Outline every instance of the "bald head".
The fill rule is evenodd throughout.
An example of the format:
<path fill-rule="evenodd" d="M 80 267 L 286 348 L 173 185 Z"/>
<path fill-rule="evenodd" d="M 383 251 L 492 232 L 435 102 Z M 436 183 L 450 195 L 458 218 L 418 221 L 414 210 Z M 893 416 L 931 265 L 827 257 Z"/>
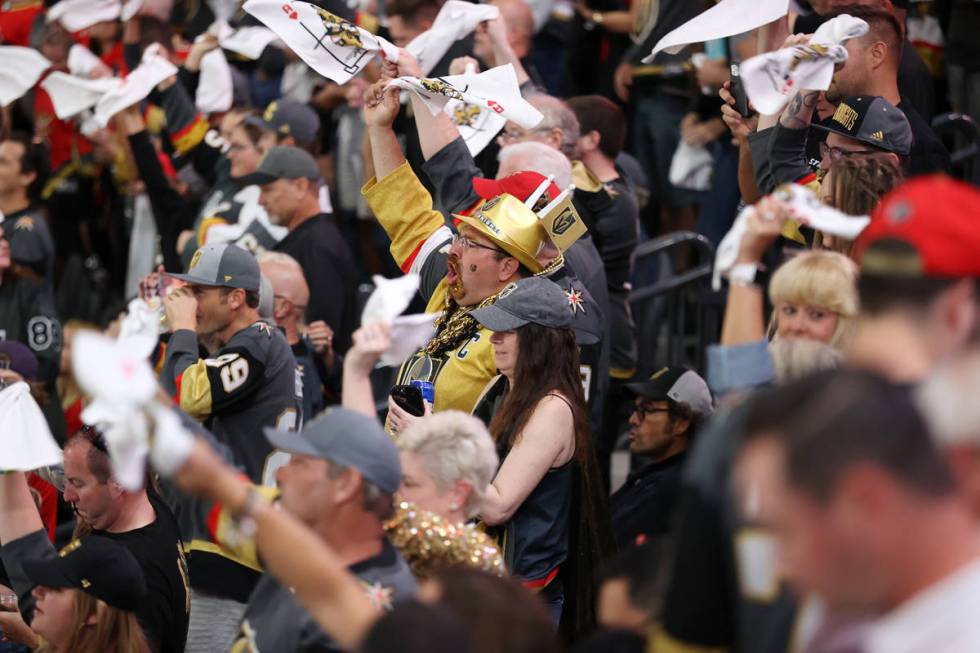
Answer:
<path fill-rule="evenodd" d="M 530 53 L 534 30 L 534 18 L 530 8 L 523 0 L 493 0 L 492 4 L 498 7 L 507 29 L 509 44 L 519 58 L 524 58 Z"/>
<path fill-rule="evenodd" d="M 280 312 L 287 312 L 286 319 L 293 317 L 297 319 L 302 316 L 309 302 L 310 292 L 301 267 L 298 262 L 289 255 L 279 252 L 263 252 L 258 258 L 262 274 L 267 277 L 272 286 L 274 297 L 288 301 L 292 305 L 292 309 L 284 311 L 281 307 L 275 304 L 274 312 L 278 323 L 283 321 Z"/>

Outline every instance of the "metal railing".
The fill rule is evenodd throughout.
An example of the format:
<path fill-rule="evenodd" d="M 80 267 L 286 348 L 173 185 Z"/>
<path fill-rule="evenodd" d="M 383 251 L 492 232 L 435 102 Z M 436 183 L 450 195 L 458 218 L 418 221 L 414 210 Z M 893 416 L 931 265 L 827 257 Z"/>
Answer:
<path fill-rule="evenodd" d="M 633 289 L 628 297 L 636 324 L 639 354 L 638 370 L 645 375 L 664 365 L 687 365 L 704 372 L 706 345 L 716 342 L 719 334 L 723 308 L 721 294 L 712 291 L 710 284 L 715 248 L 712 242 L 700 234 L 684 231 L 680 231 L 646 241 L 636 248 L 635 261 L 638 268 L 654 262 L 661 274 L 654 283 Z M 690 266 L 682 272 L 674 272 L 673 258 L 685 248 L 691 252 Z"/>
<path fill-rule="evenodd" d="M 935 116 L 932 122 L 932 128 L 941 140 L 947 135 L 953 138 L 955 146 L 950 152 L 951 159 L 955 170 L 962 171 L 958 176 L 976 185 L 980 185 L 980 126 L 969 116 L 961 113 L 951 112 Z"/>

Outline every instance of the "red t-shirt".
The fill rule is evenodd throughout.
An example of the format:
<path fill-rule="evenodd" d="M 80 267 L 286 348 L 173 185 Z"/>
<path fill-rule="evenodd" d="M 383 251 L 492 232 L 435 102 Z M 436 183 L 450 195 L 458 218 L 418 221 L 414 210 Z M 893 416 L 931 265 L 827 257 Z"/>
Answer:
<path fill-rule="evenodd" d="M 47 531 L 49 539 L 54 543 L 57 518 L 58 498 L 58 492 L 55 487 L 32 472 L 27 474 L 28 486 L 39 493 L 41 497 L 41 504 L 39 510 L 44 526 Z"/>
<path fill-rule="evenodd" d="M 35 18 L 44 9 L 43 2 L 14 2 L 15 7 L 7 11 L 0 11 L 0 39 L 4 45 L 11 45 L 28 47 L 30 35 Z"/>

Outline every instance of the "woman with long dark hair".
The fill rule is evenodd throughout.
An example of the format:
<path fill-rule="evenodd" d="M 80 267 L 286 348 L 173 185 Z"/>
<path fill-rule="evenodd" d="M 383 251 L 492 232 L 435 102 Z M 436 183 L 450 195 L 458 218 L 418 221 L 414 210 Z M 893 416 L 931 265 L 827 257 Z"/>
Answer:
<path fill-rule="evenodd" d="M 506 287 L 493 305 L 473 311 L 472 317 L 494 333 L 491 338 L 500 375 L 490 382 L 474 413 L 488 421 L 502 463 L 485 495 L 479 513 L 483 522 L 493 528 L 501 543 L 508 569 L 545 600 L 557 622 L 561 616 L 564 634 L 569 637 L 592 626 L 592 568 L 612 545 L 605 502 L 598 484 L 597 467 L 590 437 L 576 343 L 566 294 L 554 282 L 533 276 Z"/>

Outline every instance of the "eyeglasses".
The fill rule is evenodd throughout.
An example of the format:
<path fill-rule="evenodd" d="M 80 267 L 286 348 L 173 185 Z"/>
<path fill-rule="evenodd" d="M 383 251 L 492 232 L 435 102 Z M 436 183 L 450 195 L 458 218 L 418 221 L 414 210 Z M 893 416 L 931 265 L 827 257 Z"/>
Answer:
<path fill-rule="evenodd" d="M 453 245 L 458 244 L 461 248 L 466 249 L 473 247 L 501 253 L 505 253 L 504 251 L 498 248 L 477 243 L 469 238 L 462 234 L 456 234 L 453 238 Z"/>
<path fill-rule="evenodd" d="M 278 299 L 286 301 L 290 301 L 293 305 L 295 311 L 301 311 L 305 312 L 307 306 L 298 304 L 294 302 L 291 298 L 284 295 L 274 294 L 273 297 L 274 299 Z"/>
<path fill-rule="evenodd" d="M 669 413 L 672 409 L 668 408 L 664 408 L 646 405 L 638 405 L 634 407 L 634 412 L 642 422 L 648 415 L 661 412 Z"/>
<path fill-rule="evenodd" d="M 536 129 L 517 131 L 502 131 L 497 138 L 497 143 L 501 146 L 521 141 L 536 133 L 544 133 L 552 130 L 550 128 L 546 129 L 536 128 Z"/>
<path fill-rule="evenodd" d="M 855 150 L 845 150 L 835 147 L 828 146 L 826 142 L 821 142 L 819 148 L 821 159 L 829 157 L 831 161 L 836 162 L 846 157 L 861 155 L 876 154 L 878 150 L 869 149 Z"/>

